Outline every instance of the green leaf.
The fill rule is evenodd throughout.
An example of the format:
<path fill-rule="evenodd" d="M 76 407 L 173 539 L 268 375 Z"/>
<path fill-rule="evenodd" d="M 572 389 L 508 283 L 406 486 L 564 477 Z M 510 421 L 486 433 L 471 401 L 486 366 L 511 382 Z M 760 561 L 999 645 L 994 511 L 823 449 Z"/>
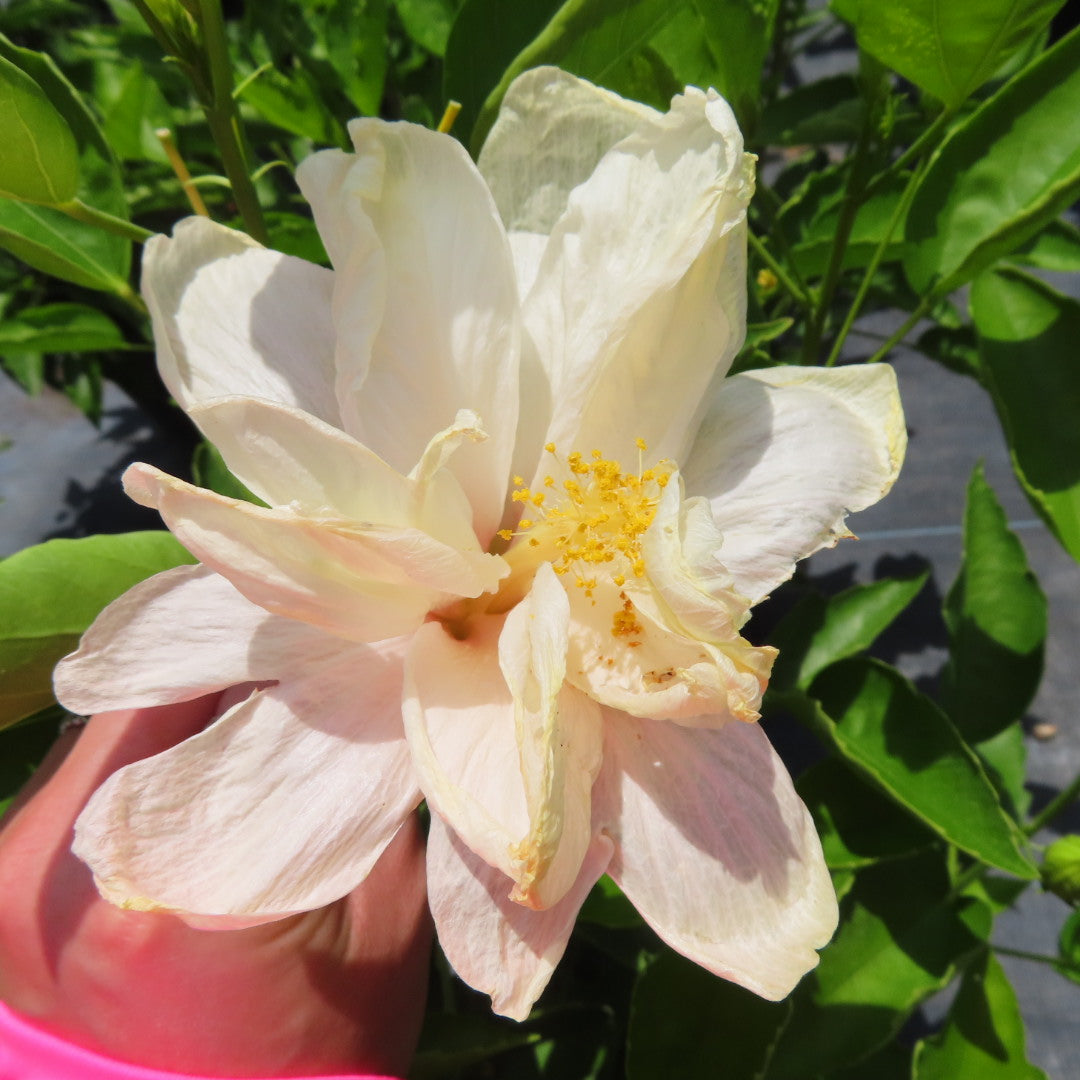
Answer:
<path fill-rule="evenodd" d="M 459 135 L 472 131 L 482 106 L 515 58 L 544 28 L 560 6 L 559 0 L 540 0 L 528 3 L 508 3 L 504 0 L 465 0 L 458 11 L 447 41 L 444 66 L 444 98 L 459 102 L 462 108 L 454 127 Z M 481 138 L 474 141 L 478 147 L 483 142 Z"/>
<path fill-rule="evenodd" d="M 1042 675 L 1048 604 L 1035 576 L 1029 568 L 1023 546 L 1007 524 L 1006 517 L 980 465 L 975 467 L 968 488 L 964 532 L 964 552 L 960 572 L 944 600 L 943 613 L 950 637 L 949 659 L 942 676 L 941 703 L 961 734 L 970 744 L 991 738 L 1022 717 L 1034 697 Z"/>
<path fill-rule="evenodd" d="M 409 1073 L 411 1080 L 434 1080 L 457 1075 L 461 1069 L 483 1062 L 502 1053 L 538 1043 L 543 1036 L 523 1024 L 516 1024 L 491 1015 L 452 1014 L 427 1012 L 418 1049 Z"/>
<path fill-rule="evenodd" d="M 923 1041 L 916 1047 L 913 1080 L 1046 1080 L 1046 1074 L 1026 1060 L 1024 1028 L 1015 994 L 999 962 L 987 951 L 966 972 L 944 1029 L 938 1036 Z"/>
<path fill-rule="evenodd" d="M 52 704 L 51 676 L 55 662 L 76 647 L 79 637 L 106 605 L 143 579 L 162 570 L 194 561 L 169 533 L 159 531 L 96 536 L 75 540 L 52 540 L 17 553 L 0 562 L 0 728 Z"/>
<path fill-rule="evenodd" d="M 1022 264 L 1059 272 L 1080 272 L 1080 230 L 1062 218 L 1051 222 L 1031 240 L 1011 255 L 1009 260 Z"/>
<path fill-rule="evenodd" d="M 745 133 L 755 130 L 760 104 L 763 67 L 771 45 L 780 0 L 691 0 L 690 4 L 653 40 L 652 45 L 667 63 L 681 85 L 712 86 L 731 104 Z"/>
<path fill-rule="evenodd" d="M 891 578 L 865 585 L 858 585 L 827 599 L 810 593 L 776 626 L 770 641 L 781 650 L 772 675 L 774 685 L 780 688 L 792 686 L 806 687 L 820 671 L 833 662 L 850 657 L 870 647 L 876 639 L 912 601 L 925 585 L 929 571 L 908 578 Z"/>
<path fill-rule="evenodd" d="M 1063 925 L 1058 938 L 1058 950 L 1061 963 L 1057 968 L 1060 974 L 1074 982 L 1080 983 L 1080 908 L 1070 914 Z"/>
<path fill-rule="evenodd" d="M 268 121 L 283 130 L 309 139 L 317 145 L 342 145 L 344 141 L 344 129 L 323 103 L 311 75 L 297 63 L 287 75 L 270 67 L 245 83 L 238 96 Z"/>
<path fill-rule="evenodd" d="M 797 790 L 812 814 L 820 836 L 826 861 L 831 869 L 858 868 L 883 859 L 905 857 L 938 841 L 936 835 L 838 759 L 829 758 L 811 767 L 798 778 Z"/>
<path fill-rule="evenodd" d="M 1080 76 L 1080 30 L 1075 30 L 1007 84 L 951 133 L 936 155 L 916 193 L 907 219 L 905 273 L 917 294 L 946 295 L 1009 252 L 1019 248 L 1075 200 L 1080 189 Z"/>
<path fill-rule="evenodd" d="M 929 94 L 952 107 L 959 106 L 1011 56 L 1028 46 L 1061 6 L 1064 0 L 889 0 L 832 0 L 833 9 L 854 27 L 858 46 Z"/>
<path fill-rule="evenodd" d="M 110 292 L 130 300 L 134 295 L 128 283 L 131 258 L 131 241 L 68 217 L 50 207 L 0 200 L 0 245 L 38 270 L 85 287 Z M 79 183 L 76 196 L 90 206 L 126 220 L 129 215 L 119 167 L 106 139 L 81 96 L 47 55 L 15 46 L 0 34 L 0 56 L 31 75 L 72 131 L 79 149 Z"/>
<path fill-rule="evenodd" d="M 617 929 L 625 929 L 642 926 L 643 919 L 615 883 L 607 875 L 603 875 L 589 893 L 579 913 L 579 918 L 585 921 Z"/>
<path fill-rule="evenodd" d="M 791 1009 L 787 1002 L 771 1003 L 736 985 L 721 979 L 667 949 L 640 974 L 633 994 L 627 1044 L 626 1080 L 649 1080 L 677 1074 L 680 1080 L 758 1080 L 766 1076 L 772 1052 Z"/>
<path fill-rule="evenodd" d="M 762 119 L 760 142 L 766 145 L 803 146 L 807 144 L 854 143 L 858 137 L 863 125 L 864 106 L 855 75 L 844 74 L 821 79 L 794 89 L 771 106 Z"/>
<path fill-rule="evenodd" d="M 450 0 L 394 0 L 394 5 L 408 36 L 428 51 L 440 57 L 445 55 L 449 35 L 455 12 L 455 4 Z"/>
<path fill-rule="evenodd" d="M 1008 726 L 995 736 L 975 743 L 973 747 L 995 787 L 1002 796 L 1004 806 L 1017 821 L 1022 820 L 1030 805 L 1031 795 L 1026 786 L 1026 770 L 1027 748 L 1023 728 L 1018 724 Z"/>
<path fill-rule="evenodd" d="M 40 721 L 35 717 L 4 732 L 0 744 L 0 814 L 4 813 L 14 797 L 30 777 L 37 766 L 56 740 L 58 721 L 65 714 L 58 707 L 39 713 Z"/>
<path fill-rule="evenodd" d="M 224 496 L 249 502 L 261 506 L 267 505 L 250 491 L 244 484 L 231 473 L 216 447 L 204 440 L 196 446 L 192 459 L 192 470 L 194 482 L 200 486 Z"/>
<path fill-rule="evenodd" d="M 809 691 L 836 723 L 833 733 L 838 750 L 869 778 L 943 838 L 982 861 L 1023 878 L 1035 877 L 1035 868 L 1025 854 L 1025 841 L 1014 821 L 1004 812 L 999 798 L 980 763 L 944 713 L 891 667 L 870 659 L 852 659 L 832 665 L 816 678 Z"/>
<path fill-rule="evenodd" d="M 565 0 L 544 27 L 513 59 L 480 107 L 469 146 L 477 153 L 497 115 L 502 99 L 513 79 L 526 70 L 544 64 L 557 64 L 567 70 L 601 85 L 660 31 L 690 0 Z M 457 22 L 450 41 L 457 34 Z"/>
<path fill-rule="evenodd" d="M 1020 271 L 1004 269 L 980 276 L 973 285 L 970 306 L 979 338 L 983 382 L 992 396 L 1008 442 L 1015 472 L 1033 505 L 1068 552 L 1080 560 L 1080 394 L 1080 366 L 1076 361 L 1076 344 L 1080 337 L 1080 305 Z"/>
<path fill-rule="evenodd" d="M 68 202 L 75 196 L 78 184 L 78 152 L 74 136 L 64 119 L 34 80 L 9 60 L 0 55 L 0 196 L 38 203 L 53 204 Z"/>
<path fill-rule="evenodd" d="M 127 348 L 122 333 L 113 321 L 101 311 L 84 305 L 72 303 L 55 303 L 32 308 L 24 308 L 15 315 L 6 317 L 0 323 L 0 353 L 17 352 L 41 353 L 106 351 Z"/>
<path fill-rule="evenodd" d="M 951 982 L 958 964 L 981 944 L 960 916 L 960 909 L 970 902 L 950 898 L 950 882 L 941 851 L 929 851 L 910 858 L 877 864 L 861 871 L 844 907 L 844 916 L 834 941 L 823 951 L 818 967 L 807 976 L 794 995 L 794 1013 L 778 1044 L 769 1074 L 770 1080 L 803 1080 L 816 1076 L 831 1077 L 841 1068 L 850 1066 L 892 1039 L 916 1005 Z"/>

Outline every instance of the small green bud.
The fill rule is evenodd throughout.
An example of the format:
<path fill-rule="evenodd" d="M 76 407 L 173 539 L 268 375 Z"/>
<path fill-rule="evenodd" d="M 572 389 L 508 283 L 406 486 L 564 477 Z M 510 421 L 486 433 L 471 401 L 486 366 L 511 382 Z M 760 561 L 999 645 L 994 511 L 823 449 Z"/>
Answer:
<path fill-rule="evenodd" d="M 1045 850 L 1041 874 L 1044 888 L 1071 904 L 1080 904 L 1080 836 L 1070 835 L 1057 840 Z"/>

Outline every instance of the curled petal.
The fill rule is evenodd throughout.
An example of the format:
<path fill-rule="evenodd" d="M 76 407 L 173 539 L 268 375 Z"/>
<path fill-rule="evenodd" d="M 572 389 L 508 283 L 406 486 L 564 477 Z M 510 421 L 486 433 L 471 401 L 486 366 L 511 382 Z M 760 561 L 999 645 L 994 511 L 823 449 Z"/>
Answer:
<path fill-rule="evenodd" d="M 398 469 L 405 472 L 420 458 L 432 433 L 451 426 L 459 409 L 470 409 L 480 416 L 490 439 L 462 448 L 449 465 L 475 510 L 474 526 L 484 546 L 498 528 L 516 428 L 520 317 L 509 245 L 491 196 L 460 142 L 414 125 L 358 119 L 349 126 L 357 154 L 318 156 L 304 163 L 297 177 L 313 205 L 322 235 L 340 231 L 330 242 L 335 265 L 334 317 L 337 335 L 337 391 L 345 428 Z"/>
<path fill-rule="evenodd" d="M 335 635 L 359 641 L 377 641 L 412 631 L 437 602 L 470 592 L 475 595 L 494 588 L 506 571 L 500 559 L 478 552 L 459 552 L 414 529 L 358 525 L 349 521 L 306 519 L 287 510 L 266 509 L 196 488 L 145 465 L 135 464 L 125 472 L 125 488 L 137 502 L 157 508 L 175 536 L 203 562 L 227 578 L 244 596 L 271 612 L 304 621 Z"/>
<path fill-rule="evenodd" d="M 142 288 L 152 317 L 159 370 L 171 393 L 185 410 L 222 396 L 255 397 L 299 408 L 337 426 L 341 420 L 334 393 L 334 339 L 331 312 L 332 274 L 324 268 L 263 248 L 246 236 L 199 216 L 178 222 L 172 238 L 157 235 L 144 246 Z"/>
<path fill-rule="evenodd" d="M 458 975 L 472 987 L 490 995 L 494 1012 L 523 1021 L 549 980 L 564 951 L 580 907 L 611 857 L 612 842 L 602 835 L 594 838 L 571 888 L 556 905 L 541 911 L 532 910 L 507 899 L 510 883 L 502 873 L 477 856 L 437 815 L 432 816 L 427 855 L 429 901 L 441 947 Z"/>
<path fill-rule="evenodd" d="M 827 944 L 838 922 L 837 903 L 812 819 L 793 789 L 789 776 L 757 724 L 729 724 L 718 729 L 688 728 L 606 713 L 604 763 L 594 794 L 595 816 L 615 842 L 615 853 L 607 870 L 645 919 L 674 949 L 711 971 L 774 1001 L 786 996 L 818 959 L 815 950 Z"/>
<path fill-rule="evenodd" d="M 526 327 L 548 371 L 554 408 L 547 437 L 564 451 L 599 447 L 608 455 L 625 460 L 636 456 L 635 438 L 643 438 L 658 457 L 679 458 L 698 415 L 702 396 L 712 379 L 729 365 L 743 337 L 745 293 L 745 210 L 753 186 L 751 166 L 731 110 L 718 95 L 691 89 L 673 100 L 669 114 L 644 117 L 634 130 L 605 153 L 588 179 L 570 193 L 565 212 L 553 228 L 524 308 Z"/>
<path fill-rule="evenodd" d="M 889 491 L 898 474 L 906 446 L 906 432 L 894 372 L 885 364 L 835 368 L 778 367 L 740 374 L 721 382 L 683 470 L 687 491 L 707 497 L 724 543 L 718 555 L 733 577 L 737 590 L 755 604 L 792 574 L 796 561 L 851 534 L 843 523 L 847 514 L 871 506 Z"/>
<path fill-rule="evenodd" d="M 230 916 L 226 928 L 318 908 L 348 893 L 365 877 L 420 796 L 400 727 L 399 710 L 403 643 L 396 640 L 376 647 L 345 646 L 292 680 L 255 693 L 201 733 L 164 752 L 120 769 L 96 792 L 76 824 L 75 852 L 91 866 L 102 894 L 119 906 L 145 910 L 163 909 L 209 916 Z"/>
<path fill-rule="evenodd" d="M 239 684 L 280 679 L 341 649 L 341 641 L 303 623 L 274 616 L 241 595 L 227 580 L 203 566 L 185 566 L 162 572 L 133 587 L 102 612 L 81 639 L 78 650 L 61 661 L 53 675 L 57 697 L 65 707 L 82 714 L 168 704 L 188 700 Z"/>

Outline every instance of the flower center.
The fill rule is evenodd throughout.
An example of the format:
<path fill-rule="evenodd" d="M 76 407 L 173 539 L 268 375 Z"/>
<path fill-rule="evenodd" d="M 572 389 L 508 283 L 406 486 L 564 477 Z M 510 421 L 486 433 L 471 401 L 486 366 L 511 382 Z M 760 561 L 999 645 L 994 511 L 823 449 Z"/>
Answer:
<path fill-rule="evenodd" d="M 642 457 L 648 445 L 640 438 L 635 441 L 639 451 L 638 472 L 624 472 L 619 462 L 605 457 L 598 448 L 588 458 L 576 450 L 563 460 L 551 442 L 545 448 L 557 465 L 553 471 L 565 474 L 560 483 L 553 474 L 544 477 L 544 490 L 531 491 L 520 477 L 515 477 L 512 500 L 524 504 L 524 513 L 515 530 L 505 529 L 498 534 L 504 539 L 527 538 L 525 543 L 511 548 L 506 557 L 513 563 L 523 558 L 531 562 L 550 561 L 557 575 L 571 574 L 590 599 L 597 584 L 597 571 L 606 568 L 614 585 L 623 587 L 628 575 L 640 577 L 646 572 L 641 539 L 653 521 L 662 492 L 670 480 L 670 473 L 659 467 L 643 469 Z"/>

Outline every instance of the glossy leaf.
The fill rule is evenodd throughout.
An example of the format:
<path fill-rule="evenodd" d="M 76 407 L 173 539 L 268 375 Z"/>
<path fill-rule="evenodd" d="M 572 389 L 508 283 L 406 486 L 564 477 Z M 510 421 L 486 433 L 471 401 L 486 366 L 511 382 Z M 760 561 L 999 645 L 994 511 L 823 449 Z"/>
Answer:
<path fill-rule="evenodd" d="M 195 561 L 168 532 L 154 531 L 95 536 L 76 540 L 52 540 L 17 553 L 0 562 L 0 726 L 5 726 L 52 704 L 51 674 L 56 661 L 76 647 L 79 637 L 107 604 L 143 579 L 162 570 Z"/>
<path fill-rule="evenodd" d="M 830 758 L 811 767 L 800 776 L 796 785 L 800 795 L 812 813 L 821 839 L 826 861 L 831 869 L 858 868 L 883 859 L 905 857 L 937 842 L 936 835 L 893 802 L 878 789 L 837 758 Z"/>
<path fill-rule="evenodd" d="M 866 585 L 858 585 L 827 599 L 814 594 L 807 596 L 776 626 L 771 641 L 781 650 L 772 675 L 776 687 L 798 686 L 806 688 L 820 671 L 833 662 L 850 657 L 870 647 L 876 639 L 914 599 L 927 580 L 928 571 L 910 578 L 889 578 Z"/>
<path fill-rule="evenodd" d="M 838 750 L 874 782 L 946 840 L 984 862 L 1026 879 L 1035 876 L 1035 868 L 1025 854 L 1024 838 L 1006 811 L 980 763 L 945 714 L 891 667 L 869 659 L 853 659 L 830 666 L 812 684 L 810 692 L 836 722 L 834 736 Z"/>
<path fill-rule="evenodd" d="M 544 64 L 555 64 L 603 86 L 608 77 L 656 35 L 689 0 L 565 0 L 539 32 L 513 59 L 480 107 L 470 145 L 477 152 L 496 117 L 503 97 L 511 82 L 523 71 Z M 499 5 L 500 12 L 505 12 L 507 6 Z M 456 22 L 451 41 L 458 31 Z"/>
<path fill-rule="evenodd" d="M 959 106 L 976 89 L 989 79 L 1007 59 L 1027 46 L 1062 5 L 1063 0 L 889 0 L 832 0 L 833 9 L 854 27 L 858 46 L 946 105 Z"/>
<path fill-rule="evenodd" d="M 905 272 L 915 292 L 943 296 L 1026 242 L 1070 205 L 1080 192 L 1080 76 L 1080 30 L 1075 30 L 1013 79 L 954 130 L 938 152 L 916 192 L 907 218 Z"/>
<path fill-rule="evenodd" d="M 980 465 L 975 468 L 968 487 L 964 531 L 964 552 L 960 571 L 944 602 L 943 613 L 950 635 L 949 660 L 942 674 L 941 704 L 969 744 L 988 739 L 1021 718 L 1034 696 L 1042 676 L 1047 620 L 1047 600 L 1028 564 L 1022 544 L 1008 527 L 1005 515 Z"/>
<path fill-rule="evenodd" d="M 25 309 L 0 321 L 0 353 L 15 351 L 42 353 L 69 352 L 73 353 L 106 350 L 125 349 L 127 345 L 119 328 L 107 315 L 97 309 L 74 303 L 56 303 Z"/>
<path fill-rule="evenodd" d="M 961 961 L 981 944 L 959 915 L 960 902 L 950 898 L 950 883 L 941 851 L 929 851 L 911 858 L 884 863 L 862 870 L 845 904 L 843 920 L 832 943 L 822 953 L 819 966 L 807 976 L 794 995 L 792 1017 L 778 1044 L 769 1073 L 770 1080 L 805 1080 L 809 1077 L 829 1076 L 861 1059 L 889 1041 L 920 1002 L 949 983 Z"/>
<path fill-rule="evenodd" d="M 1058 937 L 1058 951 L 1061 963 L 1056 968 L 1064 977 L 1076 983 L 1080 983 L 1080 908 L 1070 914 L 1063 925 Z"/>
<path fill-rule="evenodd" d="M 0 245 L 36 269 L 81 286 L 132 297 L 128 280 L 131 258 L 131 241 L 72 219 L 50 207 L 0 200 Z M 84 203 L 123 219 L 129 216 L 118 164 L 95 119 L 78 92 L 47 55 L 14 45 L 0 34 L 0 56 L 30 74 L 74 134 L 79 154 L 79 182 L 76 194 Z"/>
<path fill-rule="evenodd" d="M 766 1076 L 771 1054 L 791 1010 L 787 1002 L 771 1003 L 736 985 L 717 977 L 667 949 L 640 974 L 633 995 L 627 1047 L 627 1080 L 653 1080 L 678 1073 L 680 1080 L 760 1080 Z"/>
<path fill-rule="evenodd" d="M 1010 448 L 1014 469 L 1033 505 L 1072 557 L 1080 559 L 1080 387 L 1080 367 L 1075 360 L 1080 331 L 1080 304 L 1019 271 L 1001 269 L 979 277 L 972 288 L 971 311 L 978 332 L 983 381 L 994 400 Z"/>
<path fill-rule="evenodd" d="M 66 122 L 34 80 L 6 58 L 0 56 L 0 162 L 0 196 L 44 204 L 66 203 L 75 196 L 78 183 L 78 152 L 74 136 Z"/>
<path fill-rule="evenodd" d="M 194 482 L 200 486 L 224 496 L 249 502 L 261 506 L 268 505 L 250 491 L 229 469 L 217 448 L 204 439 L 195 448 L 192 458 L 192 471 Z"/>
<path fill-rule="evenodd" d="M 750 136 L 756 126 L 760 103 L 763 67 L 771 45 L 780 0 L 692 0 L 677 19 L 662 29 L 652 45 L 667 63 L 681 85 L 712 86 L 731 104 L 745 133 Z M 697 61 L 686 64 L 692 55 Z"/>
<path fill-rule="evenodd" d="M 1080 272 L 1080 229 L 1062 218 L 1051 222 L 1031 240 L 1011 255 L 1010 260 L 1021 264 L 1059 272 Z"/>
<path fill-rule="evenodd" d="M 1047 1080 L 1045 1073 L 1026 1060 L 1024 1028 L 1015 993 L 1002 967 L 987 950 L 965 973 L 959 992 L 951 1008 L 946 1026 L 940 1035 L 920 1043 L 916 1049 L 913 1080 Z"/>

